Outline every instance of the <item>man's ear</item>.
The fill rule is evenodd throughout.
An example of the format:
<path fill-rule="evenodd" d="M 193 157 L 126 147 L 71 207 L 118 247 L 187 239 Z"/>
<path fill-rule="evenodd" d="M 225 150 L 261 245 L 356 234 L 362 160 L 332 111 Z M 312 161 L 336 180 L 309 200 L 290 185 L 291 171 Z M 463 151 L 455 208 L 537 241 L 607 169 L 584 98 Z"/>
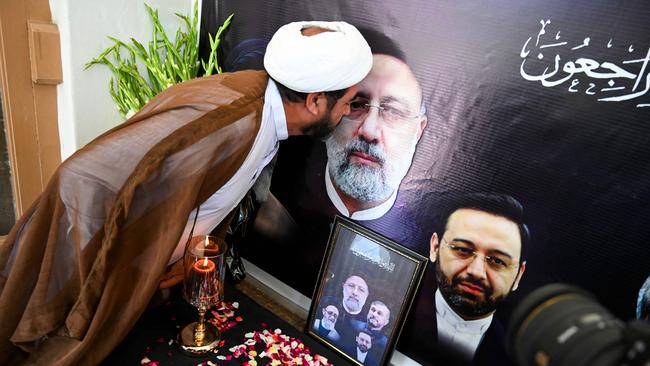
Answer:
<path fill-rule="evenodd" d="M 511 291 L 515 291 L 518 287 L 520 281 L 525 271 L 526 266 L 526 262 L 524 261 L 523 261 L 520 266 L 520 268 L 516 278 L 513 284 Z"/>
<path fill-rule="evenodd" d="M 420 128 L 417 135 L 417 140 L 418 142 L 428 122 L 428 119 L 426 115 L 425 114 L 422 118 L 421 116 L 420 124 Z"/>
<path fill-rule="evenodd" d="M 439 249 L 439 241 L 436 233 L 433 233 L 433 234 L 430 241 L 430 261 L 435 262 L 437 258 L 437 256 Z"/>
<path fill-rule="evenodd" d="M 319 103 L 319 99 L 323 93 L 321 92 L 315 92 L 311 93 L 308 93 L 305 102 L 305 107 L 308 112 L 313 115 L 318 115 L 319 113 L 319 109 L 318 105 Z"/>

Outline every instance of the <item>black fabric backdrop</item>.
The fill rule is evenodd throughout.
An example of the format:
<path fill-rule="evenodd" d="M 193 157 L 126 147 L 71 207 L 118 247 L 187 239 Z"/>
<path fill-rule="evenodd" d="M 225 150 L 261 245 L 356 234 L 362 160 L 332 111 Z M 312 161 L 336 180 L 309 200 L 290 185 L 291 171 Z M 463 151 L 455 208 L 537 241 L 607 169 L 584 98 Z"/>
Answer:
<path fill-rule="evenodd" d="M 217 3 L 204 2 L 203 28 L 213 32 L 230 13 L 236 14 L 224 46 L 224 56 L 243 39 L 270 37 L 281 24 L 299 20 L 344 20 L 360 27 L 375 29 L 398 44 L 423 87 L 429 122 L 415 154 L 414 161 L 399 190 L 402 199 L 416 215 L 418 251 L 426 255 L 428 237 L 441 226 L 436 215 L 440 198 L 454 192 L 496 191 L 511 194 L 523 203 L 532 235 L 527 270 L 517 291 L 497 314 L 506 323 L 513 306 L 531 290 L 549 282 L 567 282 L 594 292 L 600 302 L 621 319 L 633 318 L 638 290 L 650 271 L 650 227 L 648 221 L 650 198 L 650 93 L 645 93 L 650 82 L 650 5 L 645 1 L 561 1 L 557 0 L 511 1 L 330 1 L 326 2 L 222 0 Z M 303 293 L 311 297 L 328 234 L 316 231 L 309 241 L 294 245 L 253 240 L 244 250 L 247 258 Z M 286 207 L 296 192 L 308 190 L 301 175 L 313 151 L 324 150 L 323 145 L 298 138 L 282 143 L 271 190 Z M 386 235 L 403 224 L 396 221 L 379 229 Z M 602 101 L 598 99 L 635 94 L 626 101 Z"/>

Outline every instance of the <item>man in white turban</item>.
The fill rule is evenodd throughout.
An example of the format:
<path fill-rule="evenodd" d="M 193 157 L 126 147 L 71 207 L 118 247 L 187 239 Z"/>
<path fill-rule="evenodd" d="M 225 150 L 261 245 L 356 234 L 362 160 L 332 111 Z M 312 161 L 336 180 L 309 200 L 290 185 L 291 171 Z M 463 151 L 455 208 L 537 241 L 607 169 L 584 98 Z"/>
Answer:
<path fill-rule="evenodd" d="M 62 163 L 43 193 L 12 229 L 0 251 L 0 364 L 28 364 L 81 365 L 100 363 L 130 330 L 156 290 L 179 282 L 181 278 L 172 271 L 165 273 L 167 265 L 178 261 L 193 226 L 193 234 L 224 233 L 233 210 L 277 151 L 279 143 L 290 135 L 326 136 L 350 110 L 349 103 L 356 94 L 356 84 L 364 78 L 372 66 L 372 55 L 366 42 L 354 27 L 344 22 L 298 22 L 281 27 L 269 43 L 265 59 L 266 72 L 248 71 L 195 79 L 169 88 L 156 97 L 126 122 L 99 137 Z"/>

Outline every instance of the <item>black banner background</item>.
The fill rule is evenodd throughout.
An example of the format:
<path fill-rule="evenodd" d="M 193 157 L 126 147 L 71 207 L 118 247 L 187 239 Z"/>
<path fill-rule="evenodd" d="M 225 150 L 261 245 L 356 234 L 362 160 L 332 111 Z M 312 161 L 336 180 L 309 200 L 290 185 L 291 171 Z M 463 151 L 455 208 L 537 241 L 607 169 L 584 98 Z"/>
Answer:
<path fill-rule="evenodd" d="M 400 201 L 414 213 L 418 232 L 411 247 L 426 255 L 430 233 L 440 230 L 436 210 L 439 199 L 451 192 L 497 191 L 511 194 L 523 203 L 533 238 L 526 272 L 519 289 L 496 315 L 505 322 L 515 303 L 532 290 L 549 282 L 568 282 L 594 293 L 602 304 L 623 320 L 633 318 L 637 292 L 650 271 L 650 168 L 650 105 L 650 93 L 620 102 L 597 100 L 615 95 L 632 94 L 633 79 L 613 78 L 616 86 L 626 85 L 626 90 L 602 91 L 610 79 L 591 78 L 584 69 L 553 88 L 542 86 L 544 69 L 553 72 L 555 55 L 560 56 L 559 72 L 545 81 L 559 80 L 567 74 L 561 67 L 580 58 L 613 63 L 639 77 L 636 93 L 644 90 L 650 82 L 644 60 L 650 57 L 650 6 L 644 1 L 453 1 L 333 1 L 329 2 L 222 0 L 216 4 L 216 19 L 205 16 L 203 28 L 214 29 L 231 13 L 236 14 L 224 46 L 225 56 L 240 41 L 251 38 L 269 38 L 281 24 L 299 20 L 344 20 L 360 27 L 376 29 L 398 44 L 423 87 L 429 121 L 408 174 L 400 188 Z M 254 240 L 245 250 L 245 257 L 306 295 L 311 297 L 327 239 L 326 233 L 314 233 L 312 241 L 293 246 Z M 308 192 L 308 178 L 301 177 L 303 167 L 324 148 L 322 144 L 292 138 L 282 144 L 271 191 L 283 202 L 300 190 Z M 385 235 L 404 224 L 396 221 L 377 230 Z M 561 42 L 567 45 L 543 48 L 538 46 Z M 538 81 L 525 80 L 523 72 L 531 78 L 538 77 Z M 545 34 L 539 34 L 546 20 Z"/>

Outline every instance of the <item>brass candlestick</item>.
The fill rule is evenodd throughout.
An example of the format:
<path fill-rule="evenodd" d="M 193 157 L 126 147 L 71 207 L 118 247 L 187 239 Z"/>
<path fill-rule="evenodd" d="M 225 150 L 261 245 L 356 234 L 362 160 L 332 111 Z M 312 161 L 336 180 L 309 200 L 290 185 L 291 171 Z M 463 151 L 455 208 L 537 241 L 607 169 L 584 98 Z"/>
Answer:
<path fill-rule="evenodd" d="M 214 237 L 206 236 L 198 236 L 192 238 L 186 250 L 184 258 L 184 265 L 185 271 L 183 285 L 183 293 L 185 300 L 197 308 L 199 316 L 198 322 L 193 322 L 183 327 L 178 336 L 178 342 L 181 348 L 185 353 L 196 356 L 202 356 L 216 348 L 220 340 L 219 330 L 212 324 L 205 321 L 206 311 L 223 299 L 224 263 L 224 257 L 226 250 L 226 243 Z"/>

